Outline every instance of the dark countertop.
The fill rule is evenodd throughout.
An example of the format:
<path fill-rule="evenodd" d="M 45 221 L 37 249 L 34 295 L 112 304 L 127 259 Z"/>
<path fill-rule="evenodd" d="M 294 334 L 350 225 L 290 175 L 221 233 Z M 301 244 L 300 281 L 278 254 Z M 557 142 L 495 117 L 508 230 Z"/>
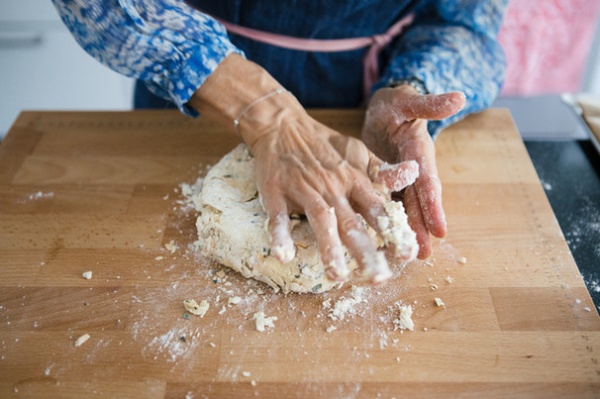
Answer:
<path fill-rule="evenodd" d="M 589 140 L 526 140 L 525 144 L 570 249 L 596 306 L 600 309 L 600 156 Z"/>

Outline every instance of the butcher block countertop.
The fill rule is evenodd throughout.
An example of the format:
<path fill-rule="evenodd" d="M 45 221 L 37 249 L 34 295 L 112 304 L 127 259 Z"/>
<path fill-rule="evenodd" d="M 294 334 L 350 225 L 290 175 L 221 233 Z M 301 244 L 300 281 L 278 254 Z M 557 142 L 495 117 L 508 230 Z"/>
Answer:
<path fill-rule="evenodd" d="M 236 136 L 202 119 L 189 119 L 173 111 L 123 112 L 22 112 L 0 147 L 0 398 L 307 398 L 600 397 L 600 320 L 508 111 L 494 109 L 472 116 L 441 133 L 436 143 L 449 231 L 447 238 L 434 241 L 434 255 L 427 262 L 415 261 L 383 287 L 358 289 L 347 283 L 340 291 L 316 295 L 278 294 L 262 283 L 247 280 L 198 255 L 195 226 L 197 214 L 189 194 L 198 189 L 209 167 L 240 142 Z M 314 110 L 313 116 L 345 134 L 359 135 L 362 116 L 358 110 Z M 413 305 L 414 331 L 393 330 L 400 304 Z M 207 300 L 211 307 L 203 318 L 184 312 L 183 299 Z M 257 311 L 276 318 L 273 327 L 259 333 L 252 319 Z M 78 346 L 76 340 L 87 333 L 90 339 Z M 331 317 L 336 305 L 342 317 Z M 434 298 L 440 298 L 445 306 L 436 306 Z M 81 277 L 91 270 L 92 279 Z"/>

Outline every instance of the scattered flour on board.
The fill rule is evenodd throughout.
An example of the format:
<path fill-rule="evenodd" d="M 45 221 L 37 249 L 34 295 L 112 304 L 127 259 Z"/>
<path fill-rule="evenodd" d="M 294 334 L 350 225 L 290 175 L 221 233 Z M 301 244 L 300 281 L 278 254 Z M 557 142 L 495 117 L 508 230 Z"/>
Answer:
<path fill-rule="evenodd" d="M 364 287 L 357 285 L 346 285 L 337 290 L 321 294 L 278 294 L 265 284 L 242 276 L 235 272 L 203 257 L 200 253 L 194 223 L 198 215 L 198 206 L 193 200 L 202 187 L 203 178 L 199 178 L 192 184 L 182 184 L 177 190 L 181 196 L 165 196 L 175 207 L 167 228 L 156 231 L 161 236 L 167 231 L 179 231 L 177 239 L 164 241 L 159 261 L 154 261 L 155 252 L 143 273 L 150 278 L 162 279 L 159 286 L 139 287 L 130 300 L 132 322 L 126 326 L 133 339 L 141 344 L 143 357 L 149 361 L 165 360 L 175 367 L 183 360 L 201 358 L 208 351 L 224 350 L 221 340 L 223 327 L 234 334 L 228 339 L 241 339 L 259 333 L 256 329 L 277 330 L 279 325 L 296 328 L 300 340 L 305 332 L 322 331 L 325 339 L 339 339 L 337 335 L 347 329 L 367 332 L 373 339 L 367 339 L 361 345 L 349 349 L 356 358 L 368 358 L 374 349 L 382 349 L 390 345 L 410 350 L 410 345 L 402 343 L 400 333 L 414 330 L 416 324 L 412 321 L 414 306 L 406 304 L 406 283 L 414 273 L 396 274 L 385 287 Z M 204 317 L 190 316 L 182 306 L 182 300 L 196 298 L 203 309 Z M 434 259 L 424 262 L 417 261 L 410 266 L 417 273 L 434 273 Z M 446 261 L 450 267 L 462 267 L 456 264 L 457 253 L 449 244 L 444 244 L 449 248 Z M 227 356 L 237 356 L 240 349 L 231 349 Z M 252 379 L 261 383 L 252 373 Z M 432 293 L 430 306 L 434 306 Z"/>
<path fill-rule="evenodd" d="M 54 197 L 54 192 L 46 192 L 38 191 L 38 192 L 31 194 L 24 198 L 26 199 L 19 201 L 22 203 L 28 201 L 33 201 L 43 199 L 50 199 Z"/>
<path fill-rule="evenodd" d="M 367 303 L 365 297 L 365 293 L 368 292 L 368 288 L 355 286 L 352 286 L 351 295 L 350 297 L 346 297 L 342 296 L 332 307 L 330 301 L 324 301 L 322 306 L 328 310 L 328 317 L 334 320 L 344 320 L 345 316 L 350 316 L 356 314 L 357 310 L 356 306 L 362 303 Z"/>
<path fill-rule="evenodd" d="M 149 343 L 147 348 L 151 349 L 155 349 L 162 353 L 168 354 L 167 361 L 175 362 L 179 356 L 185 354 L 188 348 L 187 343 L 180 338 L 186 336 L 186 329 L 171 329 L 166 333 L 156 337 Z"/>

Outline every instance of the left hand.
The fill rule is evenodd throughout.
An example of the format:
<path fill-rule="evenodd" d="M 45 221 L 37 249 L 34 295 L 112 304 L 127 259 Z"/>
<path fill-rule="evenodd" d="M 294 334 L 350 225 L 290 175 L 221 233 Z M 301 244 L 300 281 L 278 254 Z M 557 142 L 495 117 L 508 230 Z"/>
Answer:
<path fill-rule="evenodd" d="M 370 100 L 362 133 L 363 142 L 382 160 L 391 163 L 414 160 L 419 164 L 419 176 L 415 183 L 406 189 L 403 199 L 411 228 L 415 231 L 420 248 L 418 256 L 421 260 L 427 258 L 431 253 L 430 233 L 437 237 L 444 237 L 446 233 L 446 221 L 441 198 L 442 189 L 437 170 L 434 143 L 427 130 L 427 121 L 443 119 L 453 115 L 462 109 L 465 103 L 464 93 L 455 92 L 438 95 L 420 95 L 412 86 L 404 85 L 394 88 L 384 88 L 377 91 Z"/>

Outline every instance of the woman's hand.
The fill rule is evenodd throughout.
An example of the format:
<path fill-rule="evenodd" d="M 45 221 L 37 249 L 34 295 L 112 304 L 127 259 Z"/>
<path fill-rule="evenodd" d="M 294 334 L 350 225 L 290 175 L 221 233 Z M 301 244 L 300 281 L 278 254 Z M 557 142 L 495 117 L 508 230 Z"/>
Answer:
<path fill-rule="evenodd" d="M 386 215 L 383 206 L 384 200 L 375 193 L 373 183 L 383 185 L 397 192 L 414 181 L 418 173 L 416 162 L 408 162 L 382 168 L 383 163 L 360 140 L 339 134 L 311 118 L 292 95 L 287 92 L 271 95 L 279 86 L 261 67 L 235 56 L 225 60 L 195 95 L 190 104 L 201 112 L 233 126 L 232 121 L 239 117 L 238 131 L 254 156 L 259 193 L 269 219 L 268 227 L 272 252 L 281 262 L 290 262 L 295 255 L 295 247 L 291 237 L 290 213 L 305 214 L 316 236 L 321 256 L 329 278 L 342 281 L 349 275 L 342 244 L 346 246 L 359 265 L 366 280 L 374 284 L 382 283 L 391 276 L 385 257 L 375 247 L 357 213 L 361 214 L 369 225 L 378 230 L 377 217 Z M 248 108 L 248 104 L 263 96 L 265 98 Z"/>
<path fill-rule="evenodd" d="M 343 281 L 349 274 L 344 255 L 343 244 L 360 265 L 364 278 L 374 284 L 382 283 L 391 276 L 385 257 L 377 251 L 357 213 L 361 214 L 370 226 L 378 230 L 377 217 L 386 215 L 383 206 L 383 199 L 376 194 L 372 181 L 398 189 L 412 183 L 418 174 L 416 163 L 404 163 L 379 173 L 383 162 L 373 155 L 360 140 L 339 134 L 314 120 L 298 106 L 286 108 L 296 111 L 259 132 L 254 131 L 253 139 L 246 140 L 255 156 L 257 181 L 263 204 L 268 214 L 272 252 L 283 262 L 292 261 L 295 252 L 291 234 L 290 214 L 299 213 L 306 215 L 318 242 L 322 260 L 331 279 Z"/>
<path fill-rule="evenodd" d="M 434 143 L 427 130 L 427 120 L 445 119 L 461 110 L 465 103 L 465 94 L 455 92 L 438 95 L 420 95 L 412 86 L 405 85 L 394 88 L 379 89 L 373 96 L 369 104 L 362 132 L 363 141 L 382 160 L 392 163 L 413 160 L 419 164 L 419 176 L 415 184 L 406 189 L 403 199 L 411 227 L 415 231 L 420 248 L 418 257 L 422 259 L 427 258 L 431 253 L 430 233 L 438 238 L 446 235 L 446 220 L 442 205 L 442 189 L 437 170 Z"/>

